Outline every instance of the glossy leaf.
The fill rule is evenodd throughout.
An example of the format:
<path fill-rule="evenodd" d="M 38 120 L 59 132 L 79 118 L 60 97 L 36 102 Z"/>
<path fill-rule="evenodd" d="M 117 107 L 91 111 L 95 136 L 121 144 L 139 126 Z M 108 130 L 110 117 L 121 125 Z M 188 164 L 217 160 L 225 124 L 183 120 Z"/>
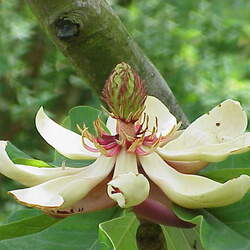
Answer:
<path fill-rule="evenodd" d="M 99 236 L 102 241 L 109 245 L 110 249 L 124 250 L 131 249 L 135 250 L 138 249 L 136 241 L 136 235 L 138 228 L 140 224 L 138 220 L 134 214 L 130 213 L 122 217 L 111 220 L 100 224 L 99 229 Z M 198 228 L 190 229 L 183 229 L 172 227 L 161 226 L 167 243 L 168 250 L 181 250 L 183 249 L 188 250 L 192 250 L 194 249 L 199 250 L 203 249 L 200 242 Z"/>
<path fill-rule="evenodd" d="M 93 122 L 101 115 L 101 111 L 100 111 L 97 109 L 91 107 L 85 106 L 78 106 L 73 108 L 69 111 L 69 115 L 71 123 L 71 129 L 76 132 L 79 133 L 79 129 L 78 131 L 77 126 L 78 124 L 81 128 L 82 127 L 84 123 L 89 129 L 90 132 L 93 133 L 95 132 L 93 126 Z"/>
<path fill-rule="evenodd" d="M 228 180 L 238 177 L 243 174 L 250 175 L 250 168 L 227 168 L 229 169 L 224 168 L 226 169 L 211 170 L 213 171 L 203 172 L 202 175 L 204 176 L 219 182 L 225 182 Z"/>
<path fill-rule="evenodd" d="M 166 239 L 168 250 L 177 250 L 181 249 L 190 250 L 202 250 L 203 248 L 200 241 L 198 227 L 191 229 L 183 229 L 179 228 L 162 226 L 164 234 Z"/>
<path fill-rule="evenodd" d="M 48 168 L 49 167 L 53 167 L 47 163 L 43 161 L 34 159 L 21 158 L 17 158 L 12 161 L 16 164 L 26 165 L 33 166 L 41 168 L 44 167 Z"/>
<path fill-rule="evenodd" d="M 7 153 L 10 158 L 15 164 L 28 165 L 38 167 L 52 167 L 52 166 L 45 162 L 41 160 L 32 159 L 32 157 L 28 155 L 19 149 L 10 142 L 8 142 L 6 149 Z"/>
<path fill-rule="evenodd" d="M 175 211 L 180 218 L 187 221 L 200 225 L 200 236 L 202 244 L 205 249 L 218 250 L 233 250 L 237 249 L 246 250 L 250 249 L 250 223 L 249 219 L 250 215 L 250 194 L 248 194 L 239 202 L 225 207 L 210 209 L 190 210 L 182 208 L 176 206 Z"/>
<path fill-rule="evenodd" d="M 108 245 L 114 249 L 124 250 L 131 249 L 135 250 L 137 249 L 136 240 L 136 233 L 139 223 L 135 215 L 131 213 L 130 213 L 126 215 L 103 223 L 99 225 L 99 236 L 102 242 L 105 242 L 107 246 Z"/>
<path fill-rule="evenodd" d="M 233 155 L 224 161 L 216 163 L 209 164 L 207 168 L 201 170 L 199 174 L 207 177 L 220 182 L 224 182 L 230 179 L 238 177 L 243 174 L 250 175 L 250 152 L 248 152 L 243 154 L 237 155 Z"/>
<path fill-rule="evenodd" d="M 36 233 L 30 230 L 31 235 L 28 232 L 21 234 L 22 232 L 13 228 L 10 234 L 10 230 L 6 230 L 6 227 L 10 227 L 11 224 L 4 225 L 5 228 L 1 231 L 2 240 L 0 242 L 0 249 L 18 249 L 33 250 L 35 245 L 36 250 L 52 250 L 56 249 L 65 250 L 100 249 L 100 247 L 106 247 L 105 243 L 99 242 L 98 239 L 98 226 L 101 222 L 112 219 L 120 214 L 120 209 L 116 208 L 112 208 L 103 211 L 92 213 L 75 215 L 64 219 L 57 219 L 49 217 L 45 215 L 40 215 L 26 219 L 32 221 L 34 218 L 43 225 L 46 220 L 56 221 L 56 223 L 46 228 L 42 231 Z M 33 223 L 26 223 L 26 228 L 32 228 Z M 18 223 L 21 227 L 23 219 L 14 223 Z M 4 240 L 3 235 L 7 235 Z"/>
<path fill-rule="evenodd" d="M 31 157 L 25 153 L 23 152 L 11 143 L 9 141 L 6 148 L 6 150 L 11 160 L 17 159 L 19 158 L 23 158 L 21 159 L 26 158 L 31 159 Z"/>
<path fill-rule="evenodd" d="M 30 217 L 13 222 L 10 223 L 5 225 L 0 226 L 0 241 L 4 240 L 18 237 L 33 234 L 41 231 L 47 228 L 55 223 L 59 221 L 59 219 L 54 218 L 41 214 L 43 215 L 39 215 L 31 217 Z"/>
<path fill-rule="evenodd" d="M 14 222 L 25 219 L 29 219 L 27 218 L 38 216 L 43 214 L 41 210 L 34 209 L 28 208 L 23 208 L 21 209 L 16 211 L 9 216 L 7 222 L 9 223 Z"/>
<path fill-rule="evenodd" d="M 214 163 L 210 163 L 207 167 L 200 171 L 200 173 L 204 173 L 220 169 L 229 169 L 246 168 L 250 168 L 250 161 L 249 163 L 250 155 L 250 151 L 245 153 L 236 155 L 232 155 L 225 160 L 220 162 Z"/>

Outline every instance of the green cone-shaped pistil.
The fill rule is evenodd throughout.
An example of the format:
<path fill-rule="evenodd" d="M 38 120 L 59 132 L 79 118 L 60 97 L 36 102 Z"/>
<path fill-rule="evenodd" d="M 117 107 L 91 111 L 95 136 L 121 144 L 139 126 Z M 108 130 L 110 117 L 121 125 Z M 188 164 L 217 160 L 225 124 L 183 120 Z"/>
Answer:
<path fill-rule="evenodd" d="M 114 117 L 128 123 L 137 121 L 141 115 L 145 107 L 144 105 L 146 98 L 146 91 L 144 86 L 138 74 L 126 63 L 122 62 L 115 67 L 105 84 L 103 92 L 103 99 L 107 104 Z"/>

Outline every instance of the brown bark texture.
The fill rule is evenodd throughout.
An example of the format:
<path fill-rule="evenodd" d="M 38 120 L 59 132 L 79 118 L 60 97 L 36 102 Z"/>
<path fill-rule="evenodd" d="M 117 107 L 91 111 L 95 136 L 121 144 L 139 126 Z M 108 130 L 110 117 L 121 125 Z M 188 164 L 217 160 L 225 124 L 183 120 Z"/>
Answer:
<path fill-rule="evenodd" d="M 141 50 L 132 38 L 118 17 L 113 11 L 108 3 L 104 0 L 27 0 L 43 29 L 47 31 L 51 39 L 58 48 L 72 63 L 76 68 L 79 73 L 96 93 L 100 95 L 106 79 L 115 65 L 121 62 L 125 62 L 131 65 L 139 74 L 144 81 L 149 95 L 155 96 L 163 102 L 185 127 L 188 123 L 187 119 L 177 102 L 175 97 L 168 86 L 166 82 L 154 66 Z"/>

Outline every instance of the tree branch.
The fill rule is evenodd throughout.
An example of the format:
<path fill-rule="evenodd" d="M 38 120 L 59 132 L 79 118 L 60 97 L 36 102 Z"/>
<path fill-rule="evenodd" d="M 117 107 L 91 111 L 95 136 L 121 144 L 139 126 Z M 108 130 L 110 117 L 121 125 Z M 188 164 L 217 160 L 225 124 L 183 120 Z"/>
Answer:
<path fill-rule="evenodd" d="M 130 36 L 122 23 L 105 0 L 27 0 L 33 10 L 43 28 L 47 31 L 52 40 L 65 56 L 67 56 L 75 66 L 82 77 L 84 77 L 89 85 L 100 95 L 106 79 L 115 65 L 123 61 L 130 64 L 139 74 L 144 81 L 149 95 L 155 96 L 161 100 L 180 121 L 186 126 L 188 122 L 183 112 L 179 106 L 173 94 L 165 81 L 157 70 L 143 53 Z"/>

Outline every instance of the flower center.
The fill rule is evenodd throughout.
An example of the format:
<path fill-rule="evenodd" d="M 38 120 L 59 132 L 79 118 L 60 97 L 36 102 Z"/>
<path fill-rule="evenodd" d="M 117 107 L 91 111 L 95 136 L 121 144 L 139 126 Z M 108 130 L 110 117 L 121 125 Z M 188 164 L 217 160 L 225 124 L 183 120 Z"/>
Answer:
<path fill-rule="evenodd" d="M 116 155 L 120 152 L 122 148 L 125 148 L 127 152 L 136 154 L 141 156 L 149 154 L 153 152 L 160 144 L 165 142 L 168 140 L 168 136 L 157 136 L 158 128 L 158 122 L 157 117 L 155 121 L 155 125 L 151 131 L 148 129 L 149 117 L 145 114 L 144 114 L 142 122 L 133 122 L 127 123 L 118 119 L 116 120 L 117 122 L 116 130 L 117 134 L 113 135 L 109 134 L 103 127 L 103 123 L 98 119 L 94 122 L 94 126 L 96 131 L 96 136 L 92 135 L 85 126 L 81 129 L 83 146 L 88 150 L 92 152 L 100 152 L 107 157 L 111 157 Z M 96 147 L 91 146 L 93 145 Z"/>

